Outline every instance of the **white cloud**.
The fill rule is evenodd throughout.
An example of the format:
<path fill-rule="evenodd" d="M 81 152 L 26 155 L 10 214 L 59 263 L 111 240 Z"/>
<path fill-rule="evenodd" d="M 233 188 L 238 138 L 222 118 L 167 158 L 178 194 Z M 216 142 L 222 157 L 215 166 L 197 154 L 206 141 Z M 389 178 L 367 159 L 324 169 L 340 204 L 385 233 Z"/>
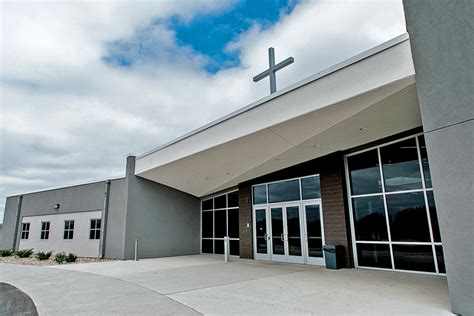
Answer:
<path fill-rule="evenodd" d="M 158 21 L 176 15 L 187 21 L 199 13 L 224 10 L 231 5 L 232 1 L 118 2 L 5 2 L 1 4 L 3 24 L 1 40 L 1 157 L 0 200 L 11 194 L 114 176 L 124 172 L 125 155 L 130 152 L 141 153 L 220 116 L 245 105 L 267 94 L 268 82 L 252 83 L 252 77 L 267 67 L 267 47 L 275 47 L 278 61 L 291 55 L 295 57 L 295 63 L 279 73 L 277 85 L 281 88 L 404 32 L 403 12 L 400 0 L 386 1 L 302 1 L 290 15 L 284 15 L 273 27 L 263 30 L 256 24 L 227 48 L 240 50 L 241 66 L 223 70 L 214 75 L 208 74 L 202 67 L 207 57 L 198 55 L 189 48 L 177 45 L 173 32 Z M 107 43 L 135 37 L 138 31 L 148 27 L 152 21 L 156 21 L 147 38 L 156 58 L 140 60 L 130 68 L 120 68 L 105 64 L 101 59 L 107 52 Z"/>

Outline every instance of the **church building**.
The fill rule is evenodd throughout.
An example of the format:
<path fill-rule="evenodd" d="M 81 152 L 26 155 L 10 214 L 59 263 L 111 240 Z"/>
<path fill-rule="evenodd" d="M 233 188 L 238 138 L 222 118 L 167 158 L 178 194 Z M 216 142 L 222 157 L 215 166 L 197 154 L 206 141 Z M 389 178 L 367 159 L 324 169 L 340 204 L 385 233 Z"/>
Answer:
<path fill-rule="evenodd" d="M 230 255 L 242 258 L 305 264 L 325 265 L 324 245 L 342 245 L 344 254 L 344 267 L 422 273 L 447 276 L 454 310 L 461 310 L 470 304 L 473 291 L 473 217 L 472 213 L 473 131 L 473 97 L 466 87 L 473 83 L 472 54 L 459 53 L 455 59 L 437 46 L 442 38 L 461 51 L 469 51 L 468 44 L 461 35 L 452 36 L 458 26 L 442 21 L 435 35 L 428 25 L 432 16 L 423 13 L 409 0 L 405 7 L 409 35 L 404 34 L 244 107 L 185 135 L 140 155 L 127 157 L 126 177 L 7 197 L 0 248 L 64 251 L 80 255 L 122 259 L 144 258 L 195 254 L 224 255 L 224 239 L 228 237 Z"/>

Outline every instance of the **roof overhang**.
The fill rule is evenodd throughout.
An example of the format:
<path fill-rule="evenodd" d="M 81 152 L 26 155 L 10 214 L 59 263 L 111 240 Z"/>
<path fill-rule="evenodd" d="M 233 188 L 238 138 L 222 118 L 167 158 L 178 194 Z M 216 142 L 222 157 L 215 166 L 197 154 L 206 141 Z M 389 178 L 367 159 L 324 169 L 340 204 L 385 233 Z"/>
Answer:
<path fill-rule="evenodd" d="M 395 39 L 266 98 L 141 156 L 137 157 L 135 173 L 139 176 L 197 196 L 202 196 L 228 188 L 250 179 L 337 151 L 349 149 L 378 139 L 421 126 L 421 121 L 415 83 L 415 75 L 408 36 L 404 35 Z"/>

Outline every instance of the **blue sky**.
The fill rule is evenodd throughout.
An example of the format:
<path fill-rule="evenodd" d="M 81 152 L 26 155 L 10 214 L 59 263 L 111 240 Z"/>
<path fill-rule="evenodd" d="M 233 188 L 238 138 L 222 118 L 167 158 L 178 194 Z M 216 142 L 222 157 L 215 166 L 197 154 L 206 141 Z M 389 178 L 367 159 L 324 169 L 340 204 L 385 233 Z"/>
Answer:
<path fill-rule="evenodd" d="M 282 14 L 288 15 L 297 4 L 299 0 L 260 0 L 256 1 L 244 0 L 238 0 L 222 11 L 208 13 L 204 12 L 195 16 L 189 21 L 177 15 L 172 16 L 167 19 L 158 19 L 152 22 L 148 26 L 144 27 L 131 39 L 116 41 L 108 44 L 108 54 L 103 57 L 104 62 L 123 67 L 131 67 L 137 59 L 143 59 L 154 58 L 153 48 L 148 46 L 149 42 L 144 40 L 152 29 L 164 25 L 175 33 L 177 45 L 189 47 L 196 53 L 207 58 L 202 67 L 208 72 L 213 74 L 223 69 L 240 66 L 239 51 L 226 49 L 228 44 L 238 39 L 239 36 L 249 30 L 253 25 L 257 24 L 263 29 L 271 28 L 279 19 Z"/>

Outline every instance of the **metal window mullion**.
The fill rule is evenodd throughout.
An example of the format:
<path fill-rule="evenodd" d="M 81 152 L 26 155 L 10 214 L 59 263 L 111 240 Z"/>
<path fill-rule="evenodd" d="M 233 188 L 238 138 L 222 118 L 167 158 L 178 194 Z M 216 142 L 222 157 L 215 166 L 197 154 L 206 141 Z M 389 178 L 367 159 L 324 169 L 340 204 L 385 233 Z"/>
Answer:
<path fill-rule="evenodd" d="M 384 176 L 383 172 L 381 156 L 380 147 L 378 147 L 377 150 L 379 165 L 379 169 L 381 180 L 382 189 L 383 197 L 385 212 L 387 229 L 389 245 L 391 261 L 392 265 L 392 270 L 396 269 L 395 268 L 393 251 L 391 235 L 389 218 L 387 201 L 385 191 Z"/>
<path fill-rule="evenodd" d="M 344 158 L 345 167 L 346 187 L 348 194 L 348 199 L 349 217 L 351 228 L 351 236 L 353 252 L 354 265 L 355 267 L 359 267 L 358 261 L 357 246 L 356 244 L 355 227 L 353 211 L 352 198 L 351 193 L 352 195 L 351 186 L 351 181 L 349 173 L 348 158 L 346 155 Z"/>
<path fill-rule="evenodd" d="M 419 142 L 418 137 L 415 137 L 417 150 L 417 155 L 420 172 L 422 183 L 423 192 L 425 205 L 426 217 L 427 215 L 430 237 L 430 239 L 435 267 L 436 273 L 439 273 L 439 271 L 436 253 L 436 249 L 434 243 L 434 239 L 433 230 L 431 222 L 431 217 L 430 215 L 428 199 L 426 189 L 425 180 L 424 176 L 422 163 L 421 159 L 421 155 Z"/>

